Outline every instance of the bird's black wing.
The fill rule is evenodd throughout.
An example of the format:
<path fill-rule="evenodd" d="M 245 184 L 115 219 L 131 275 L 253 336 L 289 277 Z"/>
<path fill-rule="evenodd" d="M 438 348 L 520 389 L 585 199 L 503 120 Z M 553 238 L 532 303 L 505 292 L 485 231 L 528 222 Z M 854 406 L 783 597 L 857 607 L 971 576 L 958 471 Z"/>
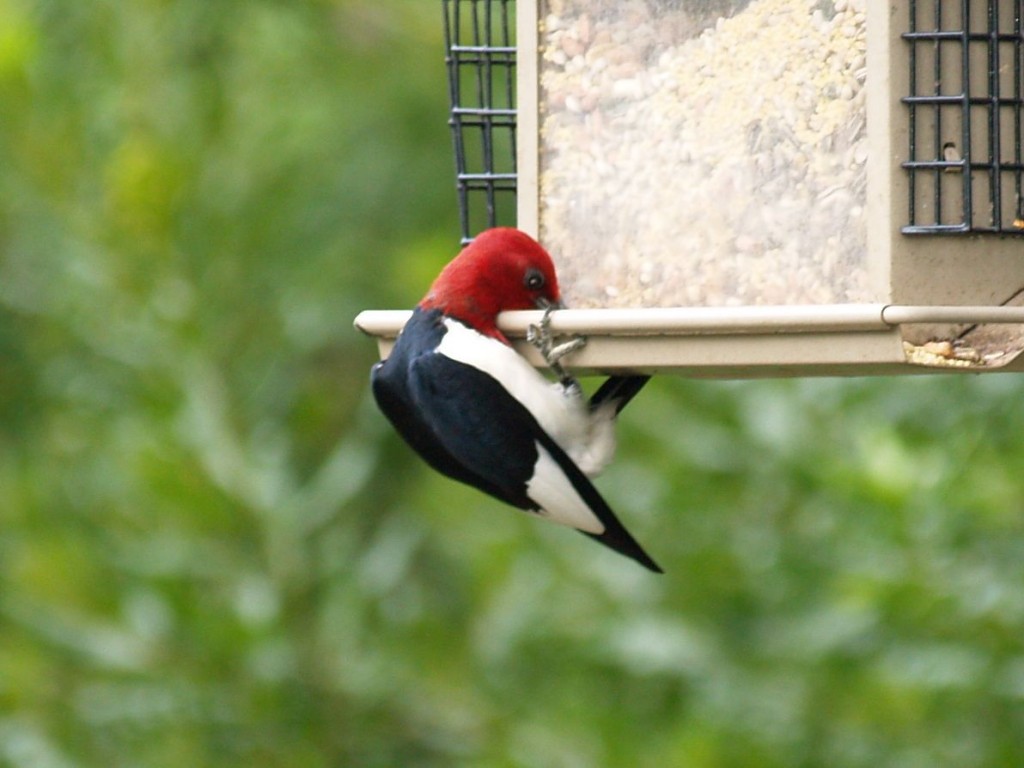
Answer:
<path fill-rule="evenodd" d="M 428 354 L 417 358 L 410 366 L 408 383 L 411 403 L 423 428 L 439 451 L 458 467 L 453 471 L 441 470 L 521 509 L 538 510 L 538 505 L 527 497 L 526 486 L 533 474 L 538 457 L 536 434 L 540 429 L 532 415 L 491 376 L 469 365 L 453 360 L 441 354 Z"/>
<path fill-rule="evenodd" d="M 539 510 L 538 504 L 527 496 L 527 486 L 533 476 L 539 455 L 538 445 L 548 452 L 574 490 L 605 528 L 601 533 L 583 533 L 656 572 L 663 572 L 625 528 L 595 487 L 560 446 L 546 433 L 526 407 L 517 401 L 491 376 L 473 367 L 438 354 L 420 356 L 410 367 L 410 391 L 424 423 L 446 455 L 458 463 L 462 473 L 475 479 L 467 482 L 521 509 Z M 466 398 L 468 391 L 475 396 Z"/>

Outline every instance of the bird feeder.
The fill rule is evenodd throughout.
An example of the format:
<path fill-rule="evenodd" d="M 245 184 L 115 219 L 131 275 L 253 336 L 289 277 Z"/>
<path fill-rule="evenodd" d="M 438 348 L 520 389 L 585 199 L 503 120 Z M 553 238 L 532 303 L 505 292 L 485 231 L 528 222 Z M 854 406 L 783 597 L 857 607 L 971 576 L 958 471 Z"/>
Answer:
<path fill-rule="evenodd" d="M 605 371 L 674 372 L 692 376 L 734 377 L 1010 370 L 1024 369 L 1024 46 L 1024 1 L 1009 0 L 519 0 L 444 0 L 451 104 L 463 239 L 494 223 L 515 225 L 536 236 L 554 256 L 569 309 L 553 315 L 553 331 L 588 336 L 588 346 L 566 362 L 573 367 Z M 402 312 L 361 314 L 357 325 L 388 343 L 405 319 Z M 507 313 L 502 324 L 512 337 L 523 335 L 536 313 Z"/>

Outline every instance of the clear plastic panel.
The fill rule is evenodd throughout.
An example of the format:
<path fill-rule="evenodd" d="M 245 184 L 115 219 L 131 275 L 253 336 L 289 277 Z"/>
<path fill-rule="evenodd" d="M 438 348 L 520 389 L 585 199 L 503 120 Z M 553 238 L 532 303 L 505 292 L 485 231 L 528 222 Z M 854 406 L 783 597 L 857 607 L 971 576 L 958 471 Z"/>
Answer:
<path fill-rule="evenodd" d="M 540 236 L 558 260 L 570 306 L 587 307 L 820 304 L 870 301 L 866 257 L 865 14 L 862 0 L 545 0 L 540 12 Z"/>

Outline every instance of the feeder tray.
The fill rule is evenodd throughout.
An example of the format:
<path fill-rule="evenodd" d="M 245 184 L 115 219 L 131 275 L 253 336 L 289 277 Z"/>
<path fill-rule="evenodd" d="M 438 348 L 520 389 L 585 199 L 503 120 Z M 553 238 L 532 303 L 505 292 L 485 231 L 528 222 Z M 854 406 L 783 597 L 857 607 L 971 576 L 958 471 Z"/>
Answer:
<path fill-rule="evenodd" d="M 453 134 L 463 242 L 485 227 L 513 224 L 537 237 L 554 256 L 569 309 L 553 315 L 554 331 L 586 335 L 591 342 L 565 362 L 582 370 L 672 372 L 693 376 L 871 375 L 907 372 L 1017 370 L 1024 339 L 1024 7 L 1019 0 L 911 0 L 895 7 L 885 0 L 556 0 L 444 0 Z M 407 314 L 369 311 L 357 318 L 357 326 L 380 339 L 384 354 Z M 507 313 L 500 326 L 516 340 L 536 313 Z M 541 366 L 535 351 L 521 344 L 524 354 Z"/>

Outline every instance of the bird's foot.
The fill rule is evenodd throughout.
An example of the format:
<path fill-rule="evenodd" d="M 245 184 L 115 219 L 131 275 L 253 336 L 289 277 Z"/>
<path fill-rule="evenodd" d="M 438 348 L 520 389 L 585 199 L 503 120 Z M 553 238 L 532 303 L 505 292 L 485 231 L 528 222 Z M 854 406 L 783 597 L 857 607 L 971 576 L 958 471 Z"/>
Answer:
<path fill-rule="evenodd" d="M 527 329 L 526 340 L 533 346 L 538 349 L 547 361 L 553 342 L 553 337 L 550 326 L 551 324 L 551 314 L 555 309 L 555 305 L 548 305 L 545 309 L 539 324 L 530 324 Z"/>
<path fill-rule="evenodd" d="M 574 336 L 570 340 L 557 345 L 552 346 L 549 350 L 545 358 L 549 365 L 554 365 L 559 363 L 562 358 L 585 347 L 587 343 L 587 339 L 582 336 Z"/>
<path fill-rule="evenodd" d="M 583 400 L 584 394 L 582 386 L 576 378 L 570 375 L 565 375 L 559 378 L 559 384 L 562 388 L 564 395 L 570 399 Z"/>
<path fill-rule="evenodd" d="M 561 362 L 564 357 L 583 348 L 588 340 L 582 336 L 574 336 L 569 340 L 560 344 L 555 344 L 555 339 L 551 329 L 551 314 L 555 309 L 554 305 L 546 308 L 539 324 L 528 326 L 526 339 L 529 343 L 539 350 L 548 366 L 565 386 L 580 389 L 578 382 L 566 372 Z"/>

